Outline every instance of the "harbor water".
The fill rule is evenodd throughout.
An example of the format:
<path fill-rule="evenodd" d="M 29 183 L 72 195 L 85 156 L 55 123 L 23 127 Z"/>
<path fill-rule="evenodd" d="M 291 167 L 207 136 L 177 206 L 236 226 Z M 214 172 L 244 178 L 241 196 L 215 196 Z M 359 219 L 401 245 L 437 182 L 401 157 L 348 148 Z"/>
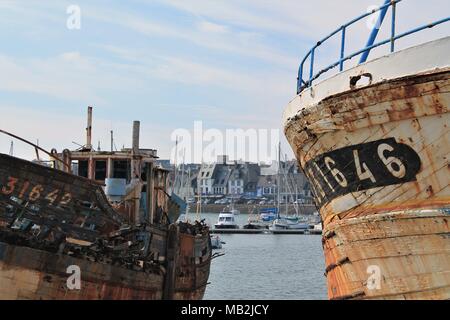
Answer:
<path fill-rule="evenodd" d="M 284 235 L 262 234 L 220 234 L 220 238 L 225 242 L 222 249 L 214 252 L 221 252 L 226 255 L 213 259 L 211 267 L 209 281 L 204 298 L 206 300 L 274 299 L 286 300 L 293 299 L 327 299 L 326 280 L 324 276 L 324 261 L 320 235 Z M 212 227 L 216 222 L 219 214 L 202 214 L 202 218 Z M 240 226 L 246 224 L 249 215 L 241 214 L 235 217 Z"/>

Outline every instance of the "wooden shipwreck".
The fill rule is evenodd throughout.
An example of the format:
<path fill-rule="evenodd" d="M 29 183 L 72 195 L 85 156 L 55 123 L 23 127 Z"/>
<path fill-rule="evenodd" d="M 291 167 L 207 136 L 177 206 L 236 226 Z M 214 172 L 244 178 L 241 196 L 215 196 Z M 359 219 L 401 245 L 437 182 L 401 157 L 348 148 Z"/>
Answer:
<path fill-rule="evenodd" d="M 35 163 L 0 153 L 0 299 L 202 299 L 207 284 L 212 254 L 208 227 L 201 222 L 193 224 L 176 222 L 182 206 L 167 189 L 168 171 L 155 166 L 156 150 L 139 149 L 139 121 L 133 124 L 133 148 L 107 152 L 94 151 L 90 143 L 92 111 L 89 107 L 86 145 L 75 151 L 64 150 L 60 155 L 53 151 L 50 163 Z"/>
<path fill-rule="evenodd" d="M 329 299 L 450 299 L 450 129 L 450 36 L 387 55 L 341 72 L 322 81 L 312 84 L 315 77 L 312 71 L 308 81 L 299 76 L 299 93 L 287 106 L 284 116 L 285 134 L 300 164 L 312 185 L 323 223 L 323 246 L 325 257 Z M 396 1 L 388 1 L 381 11 L 391 5 L 395 5 Z M 342 54 L 341 65 L 345 60 Z"/>

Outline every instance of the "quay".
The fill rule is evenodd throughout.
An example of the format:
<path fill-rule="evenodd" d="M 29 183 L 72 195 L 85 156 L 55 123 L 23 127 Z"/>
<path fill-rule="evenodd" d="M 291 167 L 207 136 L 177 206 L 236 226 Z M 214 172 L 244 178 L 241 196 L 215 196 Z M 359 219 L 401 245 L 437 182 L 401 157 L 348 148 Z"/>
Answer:
<path fill-rule="evenodd" d="M 322 234 L 321 230 L 280 230 L 258 229 L 212 229 L 210 230 L 211 234 L 289 234 L 296 235 L 294 234 L 301 235 L 320 235 Z"/>
<path fill-rule="evenodd" d="M 213 234 L 255 234 L 270 233 L 270 230 L 266 229 L 212 229 L 209 231 Z"/>

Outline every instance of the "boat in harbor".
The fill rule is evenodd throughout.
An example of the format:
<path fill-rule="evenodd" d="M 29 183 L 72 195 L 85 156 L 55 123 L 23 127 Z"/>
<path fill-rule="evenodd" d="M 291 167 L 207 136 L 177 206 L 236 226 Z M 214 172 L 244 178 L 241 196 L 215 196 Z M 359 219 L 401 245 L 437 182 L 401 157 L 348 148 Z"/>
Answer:
<path fill-rule="evenodd" d="M 322 229 L 322 225 L 320 222 L 319 224 L 313 225 L 314 226 L 307 231 L 311 234 L 322 234 L 323 228 Z"/>
<path fill-rule="evenodd" d="M 243 226 L 243 229 L 251 230 L 268 229 L 271 220 L 265 219 L 263 217 L 261 213 L 259 215 L 255 214 L 256 208 L 254 205 L 250 211 L 247 222 L 248 223 Z"/>
<path fill-rule="evenodd" d="M 273 231 L 282 230 L 305 230 L 309 229 L 309 224 L 305 221 L 301 220 L 298 218 L 278 217 L 280 218 L 275 219 L 269 227 L 269 230 Z"/>
<path fill-rule="evenodd" d="M 297 94 L 285 110 L 283 119 L 285 134 L 314 191 L 315 201 L 323 221 L 323 245 L 329 299 L 450 299 L 450 229 L 448 221 L 450 214 L 450 130 L 450 36 L 396 51 L 397 40 L 406 36 L 413 37 L 419 32 L 450 21 L 447 17 L 402 33 L 396 33 L 396 13 L 404 3 L 387 0 L 384 5 L 345 24 L 314 46 L 303 60 L 299 69 Z M 389 39 L 375 42 L 379 28 L 374 28 L 365 47 L 351 54 L 345 54 L 346 32 L 354 23 L 374 14 L 378 14 L 378 27 L 382 24 L 389 9 L 391 13 L 391 35 Z M 338 60 L 322 70 L 315 70 L 314 56 L 323 44 L 335 34 L 341 38 L 341 54 Z M 391 53 L 372 60 L 367 59 L 371 49 L 390 44 Z M 352 58 L 360 56 L 359 64 L 346 70 L 345 65 Z M 339 68 L 339 72 L 328 78 L 318 78 L 333 68 Z M 306 76 L 303 69 L 308 61 L 308 71 Z"/>
<path fill-rule="evenodd" d="M 226 243 L 222 241 L 219 235 L 211 235 L 211 246 L 213 250 L 222 249 L 223 246 L 222 245 Z"/>
<path fill-rule="evenodd" d="M 261 208 L 259 212 L 260 212 L 260 218 L 263 222 L 267 222 L 269 223 L 277 219 L 279 210 L 278 209 L 277 207 L 274 207 L 270 208 Z"/>
<path fill-rule="evenodd" d="M 239 225 L 236 223 L 235 216 L 232 212 L 225 211 L 220 213 L 216 224 L 214 225 L 215 229 L 239 229 Z"/>
<path fill-rule="evenodd" d="M 0 299 L 24 299 L 43 300 L 66 299 L 70 300 L 189 299 L 202 299 L 208 281 L 212 252 L 209 228 L 202 222 L 193 223 L 175 222 L 183 211 L 177 199 L 167 193 L 168 171 L 155 165 L 156 150 L 139 148 L 139 122 L 133 123 L 133 147 L 119 151 L 94 151 L 91 144 L 92 108 L 88 109 L 87 143 L 81 149 L 59 153 L 54 150 L 48 152 L 24 139 L 4 131 L 0 131 L 31 145 L 36 149 L 38 160 L 33 162 L 0 153 Z M 45 153 L 51 158 L 47 163 L 39 158 L 39 151 Z"/>

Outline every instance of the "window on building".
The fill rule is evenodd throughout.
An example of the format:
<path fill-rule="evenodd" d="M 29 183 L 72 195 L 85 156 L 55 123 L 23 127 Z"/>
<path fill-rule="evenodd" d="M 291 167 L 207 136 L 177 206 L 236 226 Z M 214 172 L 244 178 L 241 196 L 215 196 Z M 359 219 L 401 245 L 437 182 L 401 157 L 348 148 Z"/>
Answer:
<path fill-rule="evenodd" d="M 78 175 L 84 177 L 88 178 L 88 161 L 86 160 L 79 160 L 78 163 Z"/>
<path fill-rule="evenodd" d="M 107 164 L 106 160 L 96 160 L 95 163 L 95 180 L 105 180 L 106 178 L 107 168 Z"/>
<path fill-rule="evenodd" d="M 126 179 L 128 182 L 129 178 L 129 171 L 130 173 L 129 166 L 130 166 L 129 161 L 125 160 L 114 160 L 113 163 L 113 178 Z"/>

